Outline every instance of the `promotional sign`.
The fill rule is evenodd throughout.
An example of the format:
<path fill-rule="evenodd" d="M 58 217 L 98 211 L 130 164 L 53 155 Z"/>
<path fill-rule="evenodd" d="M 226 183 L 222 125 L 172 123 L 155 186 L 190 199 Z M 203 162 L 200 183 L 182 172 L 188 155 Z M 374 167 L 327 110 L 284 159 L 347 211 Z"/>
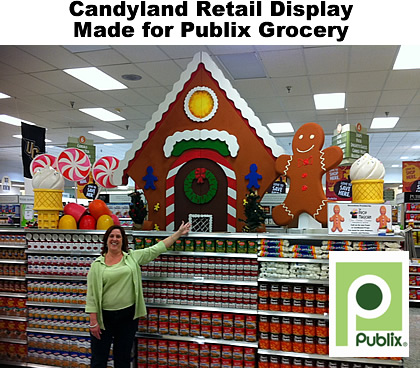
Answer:
<path fill-rule="evenodd" d="M 403 161 L 402 166 L 403 173 L 402 177 L 403 183 L 403 192 L 407 192 L 420 193 L 420 161 Z"/>
<path fill-rule="evenodd" d="M 351 166 L 340 166 L 327 172 L 326 179 L 326 196 L 328 200 L 337 201 L 352 201 L 352 186 L 351 181 L 349 178 L 349 174 Z"/>
<path fill-rule="evenodd" d="M 332 145 L 340 147 L 343 151 L 343 162 L 347 162 L 349 158 L 351 161 L 360 157 L 365 153 L 369 152 L 369 135 L 365 133 L 368 131 L 359 124 L 356 126 L 347 124 L 341 127 L 339 124 L 339 129 L 336 130 L 332 138 Z"/>
<path fill-rule="evenodd" d="M 391 232 L 392 218 L 391 205 L 372 204 L 344 203 L 328 203 L 328 234 L 356 234 L 375 235 L 382 234 L 384 235 Z"/>
<path fill-rule="evenodd" d="M 409 357 L 409 288 L 408 275 L 409 263 L 408 252 L 369 252 L 365 251 L 345 252 L 336 251 L 329 254 L 329 294 L 330 298 L 329 311 L 329 357 Z"/>

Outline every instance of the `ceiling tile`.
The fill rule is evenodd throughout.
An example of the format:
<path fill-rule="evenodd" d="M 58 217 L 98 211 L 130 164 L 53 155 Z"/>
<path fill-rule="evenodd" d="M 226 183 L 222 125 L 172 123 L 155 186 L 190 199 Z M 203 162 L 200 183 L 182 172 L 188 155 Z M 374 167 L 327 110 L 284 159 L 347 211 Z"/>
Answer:
<path fill-rule="evenodd" d="M 302 50 L 298 49 L 299 50 L 278 51 L 274 51 L 260 52 L 261 59 L 264 65 L 269 77 L 275 78 L 276 77 L 280 77 L 301 76 L 306 74 L 305 64 Z"/>
<path fill-rule="evenodd" d="M 312 92 L 313 94 L 326 93 L 343 93 L 346 91 L 347 79 L 347 74 L 331 74 L 327 75 L 314 75 L 309 78 Z"/>
<path fill-rule="evenodd" d="M 379 106 L 385 106 L 404 105 L 408 105 L 416 94 L 417 90 L 400 90 L 396 91 L 383 91 L 380 98 L 378 105 Z"/>
<path fill-rule="evenodd" d="M 36 46 L 20 46 L 19 48 L 40 59 L 52 66 L 58 69 L 74 68 L 83 67 L 87 67 L 91 65 L 76 55 L 61 46 L 54 46 L 38 45 Z"/>
<path fill-rule="evenodd" d="M 370 91 L 381 90 L 385 84 L 386 80 L 388 76 L 388 71 L 375 71 L 373 72 L 365 72 L 349 73 L 348 78 L 347 91 L 349 92 Z"/>
<path fill-rule="evenodd" d="M 23 72 L 28 73 L 42 71 L 51 70 L 55 68 L 52 65 L 48 64 L 41 60 L 22 50 L 17 47 L 13 46 L 2 46 L 0 54 L 0 61 L 13 67 Z"/>
<path fill-rule="evenodd" d="M 380 71 L 387 70 L 392 67 L 396 57 L 398 50 L 398 46 L 384 46 L 378 45 L 373 47 L 364 45 L 362 46 L 351 46 L 350 60 L 349 65 L 349 72 L 376 71 Z"/>
<path fill-rule="evenodd" d="M 307 69 L 310 74 L 321 74 L 342 73 L 348 71 L 348 63 L 350 50 L 350 46 L 326 46 L 324 47 L 305 48 L 304 53 Z"/>
<path fill-rule="evenodd" d="M 164 86 L 173 86 L 174 83 L 179 80 L 180 75 L 182 71 L 180 67 L 173 61 L 159 61 L 155 62 L 148 62 L 137 64 L 139 68 L 140 68 L 150 76 Z"/>

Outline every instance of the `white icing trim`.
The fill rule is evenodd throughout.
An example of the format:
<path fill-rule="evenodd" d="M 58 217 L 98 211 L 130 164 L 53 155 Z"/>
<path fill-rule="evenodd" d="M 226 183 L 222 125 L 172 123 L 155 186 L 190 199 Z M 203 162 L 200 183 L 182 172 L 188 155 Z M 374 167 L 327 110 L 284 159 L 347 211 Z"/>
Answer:
<path fill-rule="evenodd" d="M 226 131 L 220 131 L 215 129 L 211 130 L 203 129 L 197 129 L 193 130 L 185 130 L 181 132 L 177 132 L 172 135 L 167 137 L 163 149 L 165 157 L 170 157 L 172 153 L 174 146 L 179 142 L 183 140 L 187 141 L 191 139 L 198 141 L 201 140 L 205 140 L 209 139 L 214 140 L 219 140 L 226 143 L 228 147 L 231 156 L 236 157 L 239 149 L 239 145 L 235 136 L 230 134 Z"/>
<path fill-rule="evenodd" d="M 323 171 L 327 171 L 326 170 L 325 162 L 324 151 L 321 150 L 320 153 L 320 161 L 321 167 Z"/>
<path fill-rule="evenodd" d="M 327 200 L 322 200 L 322 203 L 321 204 L 316 211 L 313 216 L 314 218 L 319 215 L 319 213 L 325 205 L 326 202 L 327 204 Z"/>
<path fill-rule="evenodd" d="M 293 159 L 293 158 L 290 154 L 289 158 L 290 157 L 287 162 L 286 167 L 285 165 L 284 175 L 286 175 L 291 163 Z"/>
<path fill-rule="evenodd" d="M 190 119 L 195 122 L 204 122 L 210 120 L 215 114 L 218 108 L 218 100 L 216 95 L 214 91 L 207 87 L 203 86 L 197 86 L 189 91 L 184 101 L 184 111 L 188 117 Z M 199 118 L 192 114 L 189 108 L 189 102 L 192 95 L 198 91 L 205 91 L 209 93 L 213 101 L 213 107 L 209 114 L 202 118 Z"/>
<path fill-rule="evenodd" d="M 269 132 L 252 110 L 251 110 L 246 102 L 233 87 L 230 82 L 226 79 L 221 71 L 207 53 L 199 52 L 194 57 L 185 70 L 181 74 L 179 81 L 174 84 L 172 91 L 167 94 L 165 99 L 159 106 L 157 111 L 153 114 L 151 119 L 147 122 L 144 130 L 140 132 L 139 136 L 135 142 L 133 142 L 131 149 L 127 151 L 124 158 L 115 172 L 115 185 L 121 185 L 124 172 L 127 168 L 131 160 L 134 159 L 136 152 L 141 149 L 144 143 L 155 128 L 157 123 L 162 119 L 163 115 L 168 109 L 171 104 L 176 100 L 178 93 L 182 91 L 186 82 L 191 78 L 192 73 L 196 71 L 200 63 L 203 63 L 205 67 L 212 75 L 219 85 L 226 93 L 227 97 L 233 101 L 235 105 L 241 112 L 243 116 L 255 130 L 257 135 L 261 138 L 266 146 L 271 149 L 273 156 L 277 157 L 284 153 L 284 149 L 278 145 L 274 137 Z"/>
<path fill-rule="evenodd" d="M 293 218 L 294 218 L 294 215 L 290 210 L 285 204 L 282 204 L 282 206 L 285 210 L 287 214 Z"/>

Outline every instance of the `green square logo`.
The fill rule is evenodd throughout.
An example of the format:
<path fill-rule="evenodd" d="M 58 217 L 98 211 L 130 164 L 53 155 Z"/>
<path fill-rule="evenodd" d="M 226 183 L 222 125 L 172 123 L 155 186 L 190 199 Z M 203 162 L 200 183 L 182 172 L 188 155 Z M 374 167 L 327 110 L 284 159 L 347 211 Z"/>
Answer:
<path fill-rule="evenodd" d="M 364 356 L 369 357 L 391 357 L 408 356 L 408 257 L 407 252 L 360 252 L 330 252 L 330 355 L 340 357 Z"/>

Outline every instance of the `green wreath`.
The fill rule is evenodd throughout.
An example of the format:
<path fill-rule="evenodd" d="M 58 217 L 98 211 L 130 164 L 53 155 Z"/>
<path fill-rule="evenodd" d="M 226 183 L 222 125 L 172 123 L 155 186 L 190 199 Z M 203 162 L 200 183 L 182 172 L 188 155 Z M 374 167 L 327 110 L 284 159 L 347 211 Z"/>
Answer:
<path fill-rule="evenodd" d="M 184 182 L 184 190 L 185 194 L 190 201 L 196 204 L 202 204 L 210 202 L 215 196 L 217 191 L 218 185 L 217 180 L 213 173 L 209 170 L 205 170 L 205 177 L 209 183 L 209 189 L 205 195 L 199 195 L 194 192 L 192 188 L 192 184 L 196 177 L 196 170 L 194 170 L 189 173 Z"/>

